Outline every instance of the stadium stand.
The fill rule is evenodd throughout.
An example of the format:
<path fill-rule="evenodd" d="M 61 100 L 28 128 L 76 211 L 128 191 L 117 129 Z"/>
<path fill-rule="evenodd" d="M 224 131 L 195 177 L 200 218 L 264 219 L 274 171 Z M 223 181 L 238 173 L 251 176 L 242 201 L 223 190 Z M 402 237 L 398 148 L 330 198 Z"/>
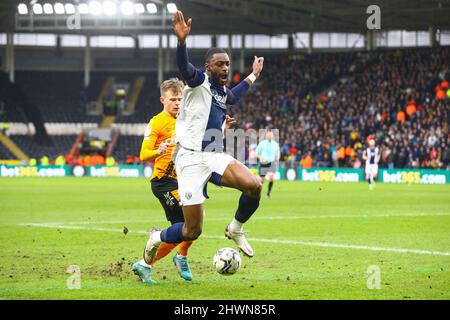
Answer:
<path fill-rule="evenodd" d="M 23 98 L 20 93 L 17 89 L 17 87 L 10 83 L 6 74 L 0 71 L 0 99 L 2 106 L 3 113 L 2 116 L 2 121 L 17 122 L 28 122 L 23 110 L 18 106 L 23 102 Z"/>
<path fill-rule="evenodd" d="M 1 143 L 0 144 L 0 159 L 14 159 L 14 155 Z"/>
<path fill-rule="evenodd" d="M 24 91 L 27 98 L 39 107 L 42 113 L 45 122 L 100 122 L 102 117 L 96 116 L 88 115 L 86 111 L 86 103 L 97 100 L 99 93 L 104 82 L 108 77 L 113 76 L 116 83 L 127 83 L 132 85 L 135 79 L 141 76 L 145 77 L 145 83 L 138 100 L 137 107 L 134 114 L 128 116 L 122 115 L 118 116 L 116 122 L 123 123 L 143 122 L 143 119 L 147 119 L 152 115 L 159 111 L 159 103 L 156 104 L 151 101 L 158 101 L 159 96 L 159 92 L 156 81 L 157 77 L 155 73 L 117 72 L 113 73 L 107 72 L 92 72 L 90 85 L 86 90 L 83 86 L 83 72 L 34 71 L 18 71 L 16 77 L 16 84 Z M 25 122 L 26 118 L 23 114 L 16 109 L 10 108 L 11 104 L 7 104 L 6 117 L 10 122 Z M 6 88 L 7 78 L 3 73 L 1 79 L 2 88 Z M 5 93 L 0 96 L 4 97 L 14 98 L 11 93 L 5 89 Z"/>
<path fill-rule="evenodd" d="M 140 151 L 142 142 L 142 136 L 134 136 L 120 135 L 118 139 L 112 154 L 114 158 L 119 160 L 124 163 L 128 156 L 139 156 Z"/>
<path fill-rule="evenodd" d="M 68 154 L 72 146 L 75 141 L 76 137 L 75 135 L 67 135 L 51 136 L 49 143 L 44 145 L 38 144 L 35 141 L 32 136 L 24 135 L 13 135 L 9 137 L 18 145 L 28 156 L 38 159 L 43 156 L 47 156 L 50 160 L 54 160 L 58 156 Z"/>

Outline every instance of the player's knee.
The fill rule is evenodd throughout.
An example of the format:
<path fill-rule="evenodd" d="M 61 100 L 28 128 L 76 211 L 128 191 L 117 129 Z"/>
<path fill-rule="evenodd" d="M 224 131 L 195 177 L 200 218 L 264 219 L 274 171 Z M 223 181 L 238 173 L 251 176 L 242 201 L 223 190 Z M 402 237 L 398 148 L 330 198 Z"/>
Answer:
<path fill-rule="evenodd" d="M 191 241 L 195 240 L 200 236 L 202 232 L 202 228 L 200 226 L 196 226 L 196 227 L 189 228 L 186 230 L 186 234 L 184 235 L 184 239 L 187 241 Z"/>
<path fill-rule="evenodd" d="M 259 198 L 261 194 L 262 190 L 262 181 L 260 177 L 254 176 L 255 177 L 251 180 L 253 181 L 249 181 L 247 187 L 247 194 L 254 198 Z"/>
<path fill-rule="evenodd" d="M 262 185 L 262 180 L 258 177 L 256 177 L 255 185 L 254 190 L 256 194 L 260 195 L 262 191 L 263 183 Z"/>

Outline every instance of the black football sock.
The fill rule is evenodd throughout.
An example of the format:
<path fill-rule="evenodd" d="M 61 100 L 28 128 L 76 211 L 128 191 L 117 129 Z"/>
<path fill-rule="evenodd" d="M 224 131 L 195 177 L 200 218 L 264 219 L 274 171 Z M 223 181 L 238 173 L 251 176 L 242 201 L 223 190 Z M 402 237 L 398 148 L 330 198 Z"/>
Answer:
<path fill-rule="evenodd" d="M 260 199 L 252 198 L 244 194 L 242 194 L 239 201 L 239 205 L 235 215 L 235 219 L 241 223 L 245 223 L 252 215 L 257 209 L 259 206 Z"/>
<path fill-rule="evenodd" d="M 273 186 L 273 184 L 275 182 L 272 181 L 270 181 L 268 186 L 268 190 L 267 194 L 269 197 Z"/>

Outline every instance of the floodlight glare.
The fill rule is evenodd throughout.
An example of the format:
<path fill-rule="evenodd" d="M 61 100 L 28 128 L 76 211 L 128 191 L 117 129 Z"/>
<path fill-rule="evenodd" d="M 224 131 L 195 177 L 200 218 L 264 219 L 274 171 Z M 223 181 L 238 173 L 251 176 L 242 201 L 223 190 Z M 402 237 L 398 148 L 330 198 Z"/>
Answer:
<path fill-rule="evenodd" d="M 117 12 L 117 7 L 115 3 L 111 1 L 107 1 L 103 2 L 103 13 L 108 16 L 112 16 L 116 14 Z"/>
<path fill-rule="evenodd" d="M 45 3 L 43 6 L 44 13 L 47 14 L 53 14 L 53 8 L 52 4 L 48 3 Z"/>
<path fill-rule="evenodd" d="M 157 6 L 153 3 L 150 3 L 146 4 L 146 6 L 148 13 L 153 14 L 157 13 Z"/>
<path fill-rule="evenodd" d="M 64 5 L 61 3 L 55 3 L 54 6 L 54 10 L 56 14 L 64 14 Z"/>
<path fill-rule="evenodd" d="M 145 9 L 143 4 L 141 3 L 137 3 L 134 5 L 134 9 L 136 13 L 141 14 L 145 12 Z"/>
<path fill-rule="evenodd" d="M 82 3 L 78 5 L 78 12 L 81 14 L 88 14 L 89 12 L 89 8 L 88 4 L 84 3 Z"/>
<path fill-rule="evenodd" d="M 43 13 L 42 6 L 41 4 L 37 3 L 38 4 L 34 4 L 33 7 L 33 13 L 36 14 L 41 14 Z"/>
<path fill-rule="evenodd" d="M 102 6 L 100 2 L 96 1 L 91 1 L 89 4 L 89 13 L 93 15 L 100 15 L 102 12 Z"/>
<path fill-rule="evenodd" d="M 20 3 L 18 6 L 18 10 L 19 14 L 28 14 L 28 8 L 24 3 Z"/>
<path fill-rule="evenodd" d="M 69 3 L 68 3 L 66 4 L 65 5 L 65 10 L 67 14 L 74 14 L 75 12 L 75 8 L 73 4 Z"/>
<path fill-rule="evenodd" d="M 128 1 L 123 1 L 121 5 L 121 10 L 124 15 L 133 15 L 134 13 L 134 6 L 132 2 Z"/>
<path fill-rule="evenodd" d="M 176 4 L 174 3 L 168 3 L 167 5 L 167 9 L 169 13 L 173 14 L 176 13 L 178 9 L 177 8 Z"/>

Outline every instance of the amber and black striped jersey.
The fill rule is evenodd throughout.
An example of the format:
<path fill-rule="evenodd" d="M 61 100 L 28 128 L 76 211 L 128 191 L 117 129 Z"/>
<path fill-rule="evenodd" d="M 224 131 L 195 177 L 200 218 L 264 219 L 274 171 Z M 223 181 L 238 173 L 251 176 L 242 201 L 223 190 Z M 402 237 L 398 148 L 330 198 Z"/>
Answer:
<path fill-rule="evenodd" d="M 175 135 L 175 127 L 176 119 L 163 111 L 162 111 L 151 119 L 146 128 L 140 154 L 141 160 L 148 161 L 154 161 L 154 170 L 150 180 L 152 180 L 156 177 L 158 178 L 167 177 L 176 178 L 176 173 L 173 159 L 173 154 L 176 148 Z M 165 142 L 168 143 L 168 151 L 161 155 L 158 155 L 158 149 L 161 143 Z"/>

